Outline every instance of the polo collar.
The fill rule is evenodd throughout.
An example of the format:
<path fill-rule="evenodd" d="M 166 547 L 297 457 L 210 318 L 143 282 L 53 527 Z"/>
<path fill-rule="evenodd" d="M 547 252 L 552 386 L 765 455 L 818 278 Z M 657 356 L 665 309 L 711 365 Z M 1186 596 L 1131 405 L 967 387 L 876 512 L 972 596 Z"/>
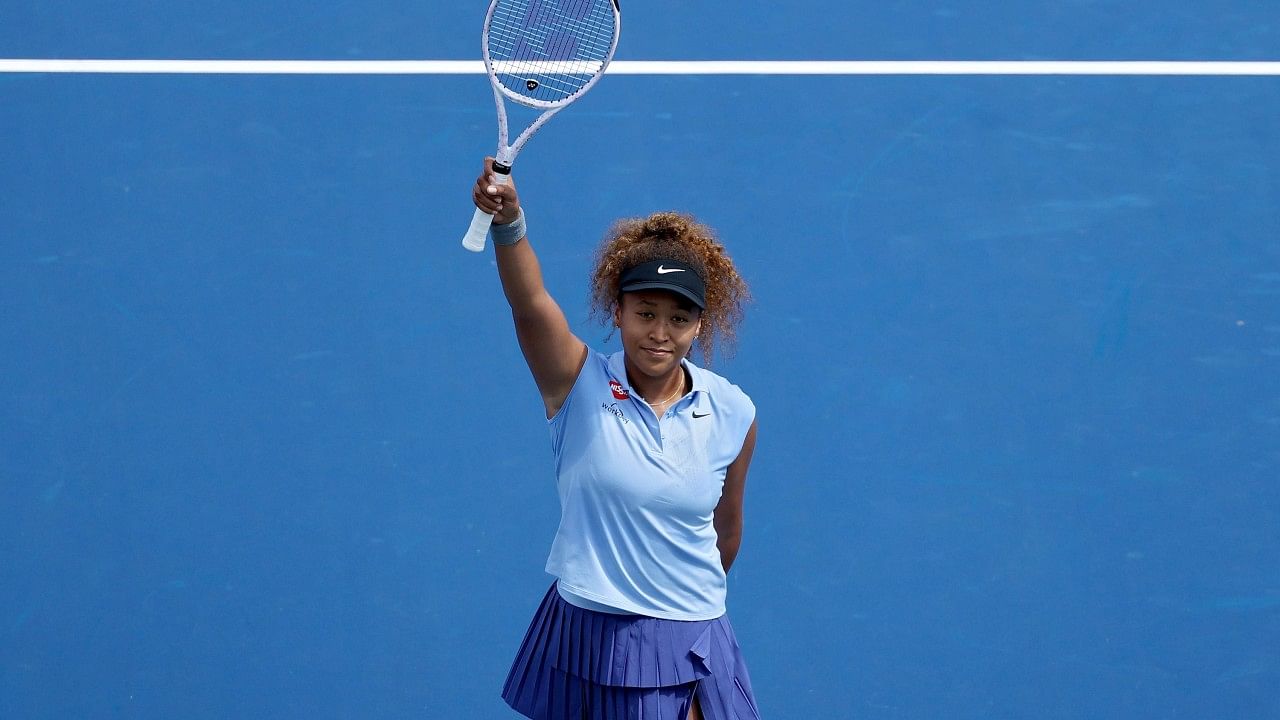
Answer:
<path fill-rule="evenodd" d="M 686 357 L 681 360 L 682 367 L 686 369 L 690 377 L 692 386 L 691 391 L 694 406 L 701 409 L 705 406 L 706 400 L 710 394 L 710 389 L 705 381 L 704 370 L 693 363 Z M 626 390 L 629 395 L 639 398 L 639 396 L 630 385 L 625 365 L 625 351 L 620 350 L 609 356 L 608 364 L 611 374 Z"/>

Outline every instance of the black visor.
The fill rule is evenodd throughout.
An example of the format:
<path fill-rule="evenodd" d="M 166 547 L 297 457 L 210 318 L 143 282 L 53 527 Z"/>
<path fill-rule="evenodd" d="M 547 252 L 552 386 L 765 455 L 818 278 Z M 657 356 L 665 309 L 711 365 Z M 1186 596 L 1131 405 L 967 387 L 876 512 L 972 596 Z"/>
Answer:
<path fill-rule="evenodd" d="M 641 290 L 665 290 L 673 292 L 689 300 L 701 310 L 705 310 L 705 286 L 703 280 L 695 269 L 689 264 L 674 260 L 657 260 L 639 264 L 625 271 L 620 278 L 620 292 L 629 292 Z"/>

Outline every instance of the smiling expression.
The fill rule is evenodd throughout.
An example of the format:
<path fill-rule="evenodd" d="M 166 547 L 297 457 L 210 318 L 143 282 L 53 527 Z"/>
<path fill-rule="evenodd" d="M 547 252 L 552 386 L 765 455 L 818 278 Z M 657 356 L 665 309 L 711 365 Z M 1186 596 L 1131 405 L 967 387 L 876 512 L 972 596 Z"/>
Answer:
<path fill-rule="evenodd" d="M 697 307 L 673 293 L 660 290 L 645 290 L 623 293 L 614 317 L 620 330 L 628 368 L 636 377 L 643 376 L 653 380 L 664 380 L 680 367 L 681 360 L 687 355 L 700 329 L 701 313 Z"/>

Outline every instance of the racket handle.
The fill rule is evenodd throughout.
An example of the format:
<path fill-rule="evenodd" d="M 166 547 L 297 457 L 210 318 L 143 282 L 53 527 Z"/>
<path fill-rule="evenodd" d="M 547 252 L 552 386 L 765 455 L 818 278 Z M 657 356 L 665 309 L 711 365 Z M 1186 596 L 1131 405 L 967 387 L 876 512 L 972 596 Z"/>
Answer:
<path fill-rule="evenodd" d="M 488 231 L 493 221 L 493 215 L 486 212 L 477 207 L 469 228 L 462 242 L 464 248 L 473 252 L 482 252 L 485 248 Z M 506 185 L 509 180 L 509 174 L 495 173 L 495 185 Z"/>

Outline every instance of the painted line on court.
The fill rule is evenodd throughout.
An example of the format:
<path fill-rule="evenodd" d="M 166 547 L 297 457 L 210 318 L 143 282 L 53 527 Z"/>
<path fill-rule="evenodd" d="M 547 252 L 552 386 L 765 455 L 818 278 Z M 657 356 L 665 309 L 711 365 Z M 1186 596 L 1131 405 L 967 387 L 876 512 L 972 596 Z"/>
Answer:
<path fill-rule="evenodd" d="M 1280 76 L 1280 62 L 1262 61 L 758 61 L 619 61 L 612 62 L 607 73 L 625 75 L 942 75 L 1217 76 Z M 138 74 L 365 75 L 429 75 L 484 74 L 484 66 L 480 60 L 186 60 L 164 59 L 0 59 L 0 73 Z"/>

